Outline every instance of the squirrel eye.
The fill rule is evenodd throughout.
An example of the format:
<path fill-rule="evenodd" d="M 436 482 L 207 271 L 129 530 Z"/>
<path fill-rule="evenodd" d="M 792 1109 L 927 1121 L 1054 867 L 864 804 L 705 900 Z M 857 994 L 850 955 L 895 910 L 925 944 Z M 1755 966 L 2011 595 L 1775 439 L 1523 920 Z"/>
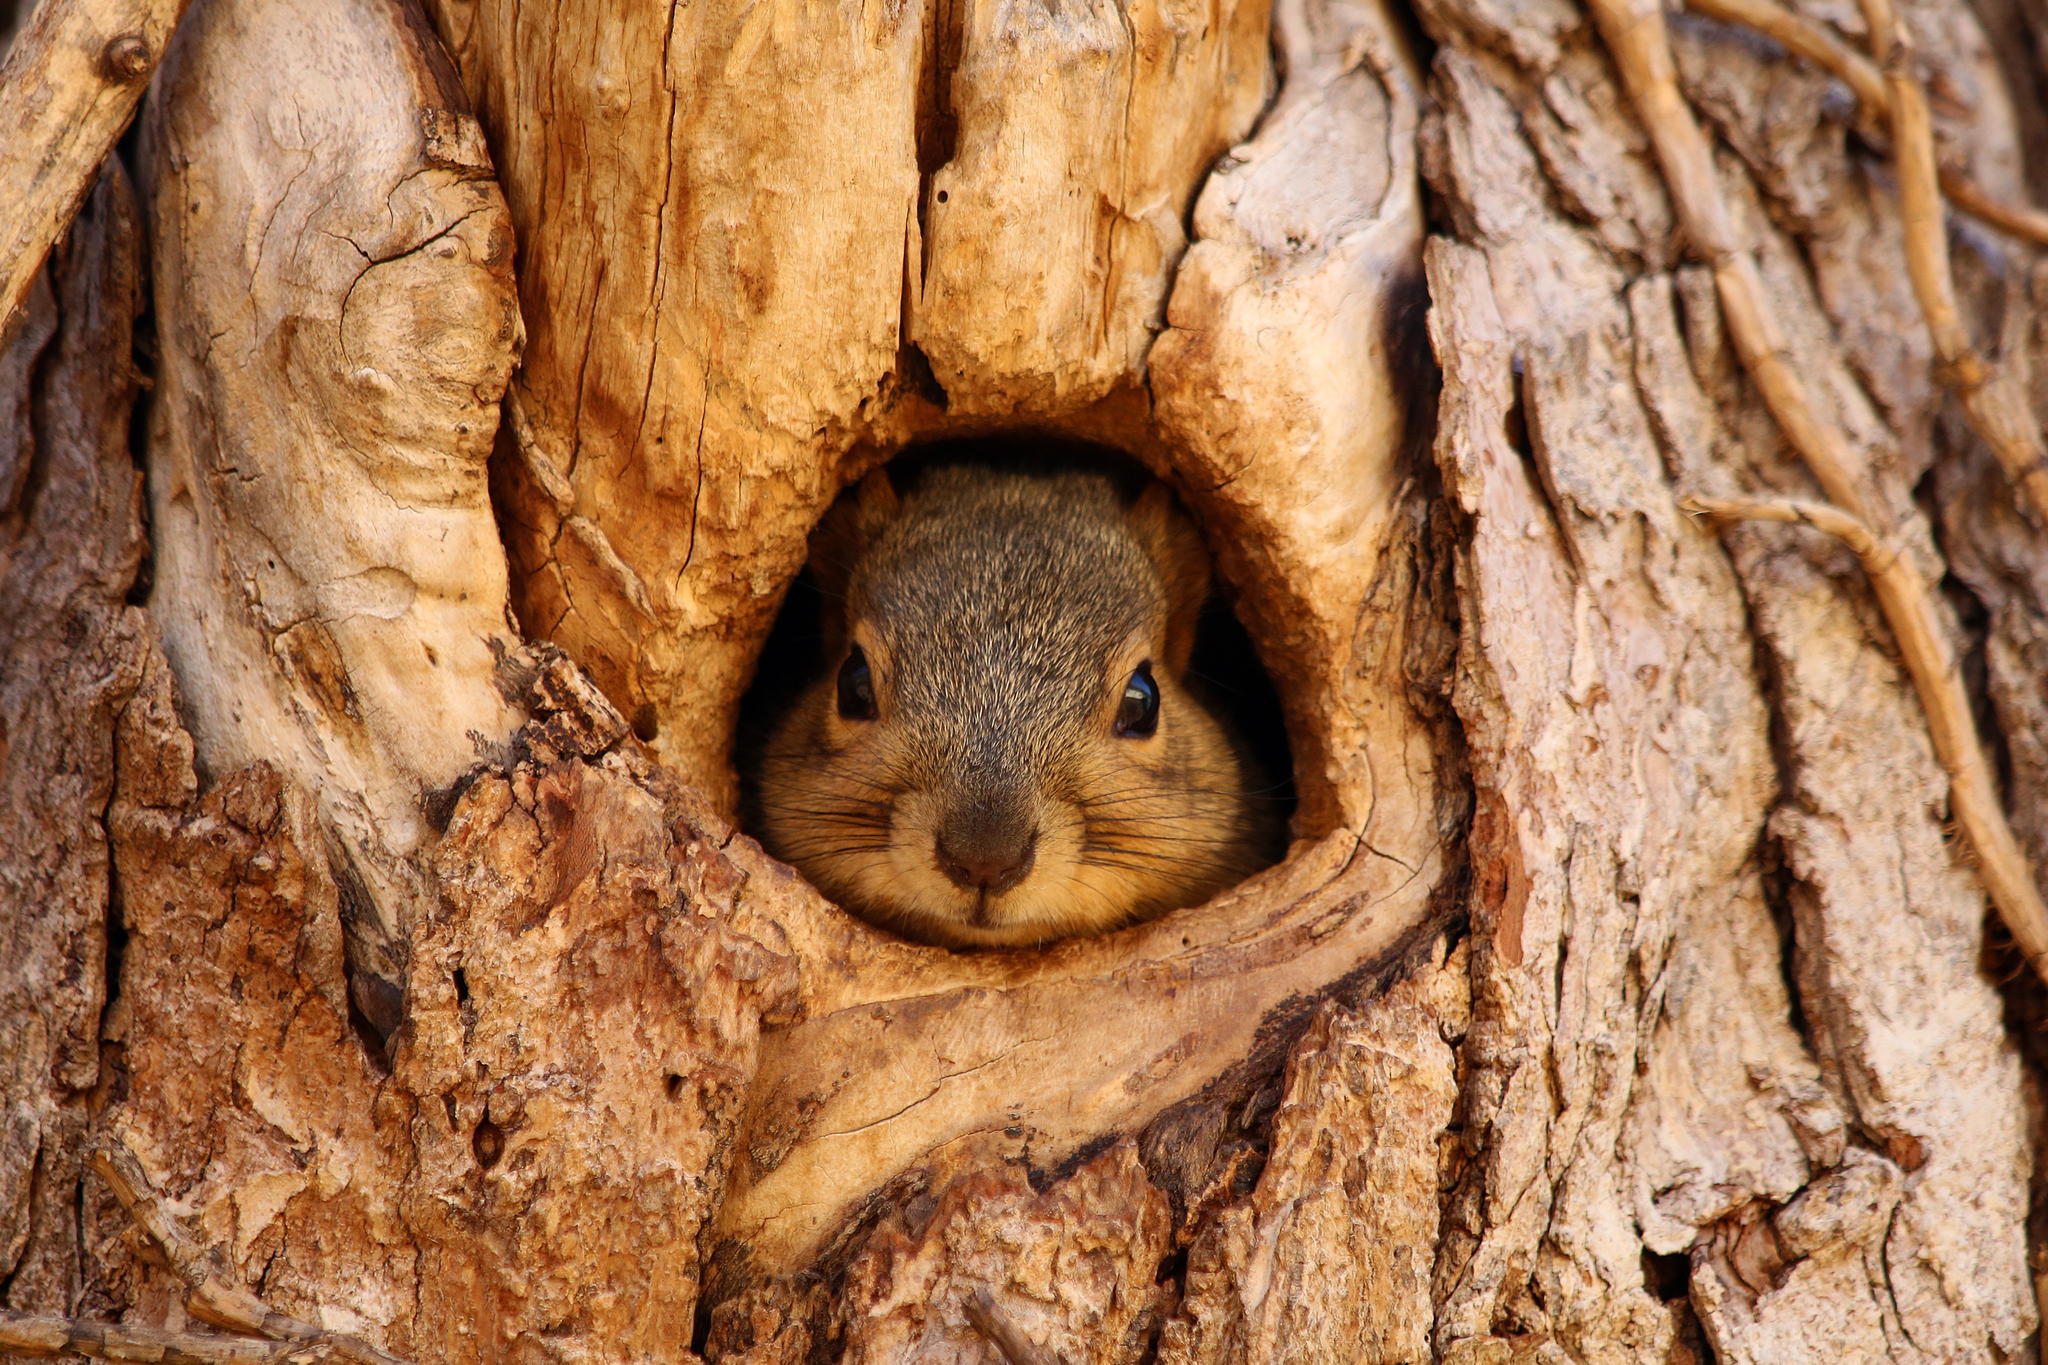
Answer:
<path fill-rule="evenodd" d="M 839 671 L 837 681 L 837 699 L 839 714 L 848 720 L 873 720 L 877 713 L 870 668 L 863 652 L 858 646 L 854 646 Z"/>
<path fill-rule="evenodd" d="M 1152 676 L 1151 663 L 1148 659 L 1139 665 L 1124 686 L 1114 725 L 1114 733 L 1120 737 L 1148 737 L 1156 731 L 1160 701 L 1159 690 Z"/>

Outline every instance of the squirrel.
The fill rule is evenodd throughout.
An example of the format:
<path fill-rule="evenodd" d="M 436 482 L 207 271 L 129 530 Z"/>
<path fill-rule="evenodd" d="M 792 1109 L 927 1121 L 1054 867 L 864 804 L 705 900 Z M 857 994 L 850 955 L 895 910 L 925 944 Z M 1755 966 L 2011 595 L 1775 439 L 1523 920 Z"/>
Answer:
<path fill-rule="evenodd" d="M 812 537 L 810 566 L 823 600 L 826 667 L 769 727 L 750 774 L 750 804 L 765 847 L 849 911 L 910 938 L 950 947 L 1021 946 L 1120 928 L 1205 899 L 1275 860 L 1282 819 L 1241 739 L 1187 681 L 1197 622 L 1210 593 L 1209 558 L 1197 530 L 1160 483 L 1130 501 L 1106 473 L 1073 470 L 1045 473 L 959 463 L 928 468 L 901 494 L 879 469 L 833 507 Z"/>

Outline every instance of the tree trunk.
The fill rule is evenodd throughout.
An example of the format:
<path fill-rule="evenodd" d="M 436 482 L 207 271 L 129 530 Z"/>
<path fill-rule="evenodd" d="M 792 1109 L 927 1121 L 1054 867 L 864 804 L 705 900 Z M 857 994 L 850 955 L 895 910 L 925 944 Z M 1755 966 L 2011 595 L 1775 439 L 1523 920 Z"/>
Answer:
<path fill-rule="evenodd" d="M 1883 119 L 1830 74 L 1707 12 L 1670 16 L 1679 90 L 1707 128 L 1736 246 L 1686 234 L 1667 159 L 1591 16 L 1561 2 L 1249 0 L 1230 6 L 523 6 L 504 0 L 371 0 L 330 7 L 194 0 L 121 150 L 0 343 L 0 1345 L 82 1340 L 110 1319 L 210 1351 L 237 1325 L 350 1359 L 627 1362 L 2007 1360 L 2037 1346 L 2043 988 L 1992 918 L 1910 673 L 1856 556 L 1806 526 L 1696 521 L 1685 499 L 1816 495 L 1716 273 L 1752 256 L 1781 333 L 1774 350 L 1861 459 L 1854 501 L 1929 585 L 2031 866 L 2048 862 L 2048 545 L 1943 383 L 1916 288 Z M 1287 860 L 1200 908 L 1040 951 L 954 952 L 903 942 L 829 905 L 738 825 L 731 757 L 741 698 L 812 526 L 842 487 L 910 443 L 1024 431 L 1113 445 L 1178 489 L 1282 698 L 1300 799 Z M 1926 0 L 1906 10 L 1949 184 L 2015 206 L 2048 193 L 2048 8 L 2028 0 Z M 2048 413 L 2048 272 L 2038 247 L 1952 212 L 1947 236 L 1968 335 Z M 1811 4 L 1841 45 L 1867 46 L 1854 7 Z"/>

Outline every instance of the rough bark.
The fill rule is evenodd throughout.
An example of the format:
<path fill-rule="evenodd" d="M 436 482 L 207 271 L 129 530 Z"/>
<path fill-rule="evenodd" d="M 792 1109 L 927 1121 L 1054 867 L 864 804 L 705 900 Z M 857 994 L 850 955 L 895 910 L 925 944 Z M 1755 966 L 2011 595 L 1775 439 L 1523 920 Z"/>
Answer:
<path fill-rule="evenodd" d="M 203 1314 L 82 1165 L 95 1142 L 128 1147 L 160 1203 L 277 1311 L 421 1361 L 1265 1361 L 2008 1360 L 2033 1345 L 2040 992 L 1987 942 L 1983 887 L 1944 826 L 1947 781 L 1854 557 L 1800 527 L 1697 525 L 1685 497 L 1813 493 L 1743 369 L 1596 27 L 1570 5 L 1290 0 L 1219 7 L 870 6 L 825 18 L 786 4 L 524 9 L 498 0 L 374 0 L 324 17 L 252 0 L 200 0 L 148 105 L 140 211 L 110 172 L 0 362 L 0 981 L 0 1302 L 10 1309 L 184 1331 Z M 908 442 L 1022 429 L 1115 444 L 1173 484 L 1201 524 L 1285 708 L 1301 799 L 1289 860 L 1201 908 L 1041 952 L 953 953 L 904 943 L 842 915 L 736 826 L 729 752 L 742 689 L 814 520 L 841 486 Z M 1722 24 L 1674 22 L 1682 88 L 1716 139 L 1715 175 L 1788 328 L 1787 357 L 1868 464 L 1858 498 L 1946 595 L 2022 842 L 2048 860 L 2048 549 L 1942 389 L 1904 264 L 1897 195 L 1836 83 Z M 2045 17 L 2032 1 L 1969 8 L 1930 0 L 1909 10 L 1948 157 L 1989 195 L 2022 197 Z M 2048 276 L 2033 250 L 1958 221 L 1951 235 L 1966 322 L 2048 416 Z M 142 216 L 154 269 L 146 579 L 131 432 Z"/>
<path fill-rule="evenodd" d="M 114 782 L 112 727 L 137 685 L 152 632 L 146 617 L 126 602 L 144 550 L 140 512 L 141 481 L 130 449 L 129 422 L 139 380 L 129 348 L 144 289 L 138 212 L 126 176 L 111 167 L 29 297 L 22 324 L 0 362 L 0 662 L 0 917 L 0 1181 L 0 1298 L 17 1310 L 65 1310 L 76 1302 L 86 1270 L 77 1212 L 86 1131 L 104 1092 L 99 1036 L 105 1006 L 112 867 L 103 820 Z"/>

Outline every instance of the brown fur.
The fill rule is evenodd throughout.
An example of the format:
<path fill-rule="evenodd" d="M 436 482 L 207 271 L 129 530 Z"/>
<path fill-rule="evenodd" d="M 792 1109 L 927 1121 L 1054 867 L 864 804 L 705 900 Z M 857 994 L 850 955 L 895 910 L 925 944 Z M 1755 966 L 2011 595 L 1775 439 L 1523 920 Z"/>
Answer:
<path fill-rule="evenodd" d="M 837 506 L 813 539 L 813 569 L 826 598 L 828 666 L 772 729 L 751 784 L 764 843 L 852 912 L 917 939 L 954 946 L 1030 944 L 1112 929 L 1202 900 L 1268 862 L 1279 829 L 1239 743 L 1184 684 L 1196 619 L 1208 592 L 1208 558 L 1193 527 L 1158 486 L 1127 507 L 1107 478 L 1088 473 L 1025 474 L 968 465 L 933 468 L 900 499 L 880 472 Z M 1028 837 L 1034 854 L 1022 878 L 1002 891 L 957 885 L 940 867 L 941 848 Z M 1157 732 L 1147 737 L 1117 736 L 1112 727 L 1126 678 L 1148 658 L 1161 696 Z M 843 718 L 836 699 L 838 669 L 856 643 L 869 659 L 878 714 L 872 720 Z"/>

